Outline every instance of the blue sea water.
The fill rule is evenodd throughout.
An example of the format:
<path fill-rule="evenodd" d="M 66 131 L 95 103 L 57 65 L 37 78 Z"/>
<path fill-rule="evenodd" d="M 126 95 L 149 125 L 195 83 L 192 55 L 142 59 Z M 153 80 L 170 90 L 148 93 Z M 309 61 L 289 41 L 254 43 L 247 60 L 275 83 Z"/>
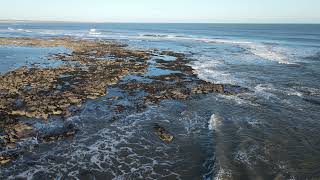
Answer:
<path fill-rule="evenodd" d="M 131 114 L 117 122 L 101 121 L 101 119 L 108 119 L 109 110 L 101 109 L 103 98 L 95 102 L 89 102 L 81 115 L 73 118 L 85 125 L 83 132 L 71 142 L 60 142 L 56 145 L 42 145 L 33 156 L 38 158 L 29 167 L 22 167 L 27 160 L 20 160 L 22 166 L 16 165 L 2 169 L 6 177 L 32 177 L 38 179 L 42 176 L 66 178 L 86 178 L 143 179 L 309 179 L 320 177 L 320 144 L 320 25 L 288 24 L 133 24 L 50 23 L 0 23 L 0 37 L 54 37 L 69 36 L 80 38 L 113 40 L 129 44 L 131 48 L 138 48 L 169 50 L 186 53 L 190 60 L 190 64 L 201 79 L 217 83 L 237 85 L 248 88 L 249 92 L 235 96 L 227 96 L 214 94 L 199 98 L 181 102 L 164 101 L 160 107 L 152 106 L 140 114 Z M 155 121 L 166 125 L 175 133 L 176 141 L 170 145 L 165 145 L 155 141 L 148 132 Z M 5 58 L 20 53 L 21 48 L 14 51 L 0 47 L 1 68 L 12 67 L 2 63 L 11 63 Z M 29 49 L 22 49 L 28 53 Z"/>

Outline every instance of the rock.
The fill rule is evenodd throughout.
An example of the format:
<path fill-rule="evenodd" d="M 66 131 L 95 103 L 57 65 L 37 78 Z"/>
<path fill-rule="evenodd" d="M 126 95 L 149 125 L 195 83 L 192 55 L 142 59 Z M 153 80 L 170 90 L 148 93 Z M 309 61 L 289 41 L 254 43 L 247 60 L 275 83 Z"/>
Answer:
<path fill-rule="evenodd" d="M 53 111 L 52 114 L 55 115 L 60 115 L 64 112 L 60 110 L 55 110 L 57 111 Z"/>
<path fill-rule="evenodd" d="M 121 98 L 118 96 L 113 96 L 109 99 L 112 100 L 119 100 Z"/>
<path fill-rule="evenodd" d="M 67 124 L 62 127 L 63 128 L 57 129 L 57 130 L 43 136 L 39 137 L 39 140 L 46 143 L 63 139 L 74 136 L 78 130 L 75 126 L 74 124 Z"/>
<path fill-rule="evenodd" d="M 69 100 L 71 104 L 79 104 L 81 101 L 82 100 L 75 97 L 69 97 Z"/>
<path fill-rule="evenodd" d="M 26 114 L 26 112 L 24 111 L 12 111 L 11 114 L 14 115 L 21 116 L 25 116 Z"/>
<path fill-rule="evenodd" d="M 164 75 L 156 76 L 148 77 L 151 79 L 163 81 L 174 81 L 179 82 L 186 81 L 187 76 L 185 74 L 181 73 L 172 73 L 174 74 Z"/>
<path fill-rule="evenodd" d="M 158 125 L 155 125 L 154 129 L 157 136 L 163 141 L 168 143 L 172 142 L 174 137 L 164 128 Z"/>
<path fill-rule="evenodd" d="M 6 157 L 0 156 L 0 165 L 3 165 L 9 163 L 12 159 L 10 157 Z"/>
<path fill-rule="evenodd" d="M 122 113 L 126 108 L 125 106 L 121 105 L 116 105 L 116 108 L 115 106 L 114 111 L 118 113 Z"/>
<path fill-rule="evenodd" d="M 10 149 L 15 149 L 17 146 L 18 145 L 14 143 L 10 143 L 5 146 Z"/>
<path fill-rule="evenodd" d="M 33 134 L 33 129 L 32 127 L 21 122 L 18 122 L 18 123 L 12 126 L 7 127 L 5 130 L 7 134 L 6 138 L 7 140 L 6 144 L 14 143 L 22 139 L 25 139 L 31 137 Z"/>
<path fill-rule="evenodd" d="M 0 110 L 8 111 L 9 114 L 16 116 L 25 116 L 29 118 L 41 118 L 46 120 L 52 115 L 64 115 L 68 114 L 68 108 L 72 105 L 78 105 L 86 99 L 95 99 L 106 95 L 106 88 L 119 82 L 121 78 L 129 74 L 145 72 L 148 66 L 146 61 L 150 58 L 150 53 L 143 51 L 138 51 L 126 49 L 125 46 L 114 43 L 94 40 L 77 40 L 66 38 L 43 39 L 23 38 L 0 38 L 0 45 L 39 46 L 39 47 L 62 46 L 73 50 L 72 55 L 59 54 L 52 56 L 53 60 L 56 59 L 67 61 L 76 61 L 81 65 L 64 65 L 53 68 L 46 68 L 42 69 L 38 68 L 29 68 L 24 67 L 8 73 L 0 77 Z M 11 112 L 7 110 L 20 109 L 15 107 L 15 101 L 17 95 L 23 104 L 23 111 L 17 110 Z M 113 55 L 117 58 L 122 58 L 116 61 L 108 61 L 103 58 L 107 55 Z M 96 60 L 101 57 L 103 60 Z"/>
<path fill-rule="evenodd" d="M 224 93 L 224 86 L 221 84 L 216 84 L 206 83 L 204 84 L 203 84 L 197 87 L 195 87 L 192 89 L 192 93 L 196 94 L 200 94 L 217 93 Z"/>
<path fill-rule="evenodd" d="M 169 93 L 170 93 L 172 98 L 175 99 L 186 99 L 190 96 L 190 92 L 189 94 L 188 90 L 184 89 L 172 89 L 174 90 L 170 90 Z"/>

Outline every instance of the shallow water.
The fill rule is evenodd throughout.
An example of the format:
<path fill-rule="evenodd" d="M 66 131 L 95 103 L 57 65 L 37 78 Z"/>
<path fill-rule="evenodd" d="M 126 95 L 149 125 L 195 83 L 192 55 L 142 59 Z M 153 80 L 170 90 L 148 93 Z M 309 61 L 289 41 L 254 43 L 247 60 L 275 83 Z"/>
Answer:
<path fill-rule="evenodd" d="M 198 97 L 185 101 L 163 101 L 160 106 L 150 105 L 145 111 L 138 113 L 129 109 L 115 119 L 107 104 L 107 97 L 88 102 L 78 115 L 67 120 L 76 123 L 80 130 L 75 138 L 48 144 L 39 144 L 31 149 L 27 149 L 26 153 L 13 164 L 1 168 L 1 177 L 6 178 L 28 177 L 36 179 L 40 179 L 45 176 L 49 178 L 112 179 L 225 179 L 308 179 L 320 177 L 320 152 L 318 135 L 320 131 L 320 25 L 260 25 L 194 24 L 42 24 L 40 23 L 0 24 L 0 37 L 25 36 L 35 37 L 72 36 L 83 38 L 97 38 L 117 40 L 126 43 L 135 48 L 170 50 L 186 53 L 191 60 L 190 63 L 200 78 L 209 81 L 237 85 L 247 88 L 251 91 L 235 96 L 229 96 L 213 94 Z M 175 136 L 173 144 L 162 143 L 154 134 L 152 129 L 155 123 L 163 125 Z M 126 97 L 117 103 L 134 107 L 133 101 L 125 94 L 114 88 L 108 96 L 116 95 Z M 22 48 L 14 52 L 31 52 L 18 57 L 38 57 L 40 53 Z M 172 73 L 154 68 L 149 69 L 148 76 Z M 13 55 L 12 50 L 1 47 L 0 53 Z M 11 66 L 4 66 L 4 71 L 10 70 Z"/>
<path fill-rule="evenodd" d="M 0 58 L 1 56 L 0 62 L 1 60 L 0 69 L 0 74 L 4 74 L 7 72 L 12 71 L 16 69 L 24 66 L 29 67 L 38 67 L 42 68 L 49 67 L 56 67 L 63 64 L 63 62 L 61 61 L 56 60 L 52 61 L 48 60 L 50 55 L 60 53 L 68 53 L 71 51 L 61 47 L 40 48 L 30 47 L 7 46 L 0 46 Z"/>

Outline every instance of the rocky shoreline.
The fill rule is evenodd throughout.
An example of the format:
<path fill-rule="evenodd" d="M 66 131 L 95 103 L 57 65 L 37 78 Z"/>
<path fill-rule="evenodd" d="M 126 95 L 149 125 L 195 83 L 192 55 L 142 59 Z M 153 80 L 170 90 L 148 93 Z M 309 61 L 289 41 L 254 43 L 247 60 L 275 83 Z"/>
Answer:
<path fill-rule="evenodd" d="M 6 164 L 20 155 L 23 151 L 19 145 L 24 141 L 34 138 L 44 143 L 74 136 L 78 130 L 73 124 L 64 125 L 63 130 L 53 133 L 42 133 L 26 120 L 40 121 L 46 123 L 54 121 L 54 117 L 65 119 L 76 114 L 83 104 L 87 101 L 108 95 L 108 88 L 116 88 L 126 93 L 134 99 L 137 111 L 141 111 L 150 103 L 154 104 L 164 100 L 185 100 L 200 94 L 217 93 L 232 95 L 243 91 L 242 87 L 211 83 L 199 79 L 189 64 L 190 60 L 185 54 L 170 51 L 148 50 L 132 50 L 125 45 L 113 42 L 98 40 L 90 40 L 67 38 L 36 39 L 32 38 L 0 38 L 0 45 L 6 45 L 40 47 L 64 47 L 71 50 L 71 54 L 54 54 L 47 58 L 52 61 L 58 60 L 69 63 L 53 68 L 23 67 L 7 73 L 0 76 L 0 164 Z M 173 138 L 164 128 L 157 125 L 155 130 L 161 140 L 169 143 Z M 119 113 L 130 107 L 114 105 L 114 112 Z M 172 72 L 160 75 L 147 75 L 151 71 L 159 72 L 165 71 Z M 113 96 L 110 100 L 110 105 L 121 97 Z M 165 60 L 165 56 L 173 57 L 173 60 Z"/>

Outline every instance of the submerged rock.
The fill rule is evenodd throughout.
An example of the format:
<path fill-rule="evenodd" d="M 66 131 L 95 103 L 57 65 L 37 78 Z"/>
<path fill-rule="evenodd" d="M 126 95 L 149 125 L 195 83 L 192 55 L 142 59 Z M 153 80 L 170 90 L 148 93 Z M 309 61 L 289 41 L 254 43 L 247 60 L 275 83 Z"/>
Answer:
<path fill-rule="evenodd" d="M 174 138 L 173 135 L 170 134 L 165 128 L 160 126 L 157 123 L 154 127 L 155 133 L 161 140 L 168 143 L 172 142 Z"/>

